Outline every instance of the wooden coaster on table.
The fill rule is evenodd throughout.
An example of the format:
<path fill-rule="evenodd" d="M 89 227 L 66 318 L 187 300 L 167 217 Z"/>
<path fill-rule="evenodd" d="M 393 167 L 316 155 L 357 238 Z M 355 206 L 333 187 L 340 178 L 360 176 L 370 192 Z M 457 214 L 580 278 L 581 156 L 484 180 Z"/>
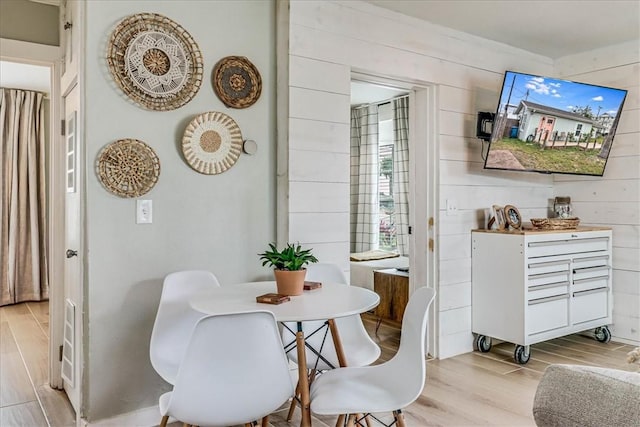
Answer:
<path fill-rule="evenodd" d="M 256 302 L 261 303 L 272 304 L 277 305 L 285 302 L 290 301 L 290 297 L 286 295 L 274 293 L 268 293 L 256 297 Z"/>
<path fill-rule="evenodd" d="M 317 289 L 322 287 L 322 283 L 321 282 L 313 281 L 305 281 L 304 283 L 303 290 L 312 290 Z"/>

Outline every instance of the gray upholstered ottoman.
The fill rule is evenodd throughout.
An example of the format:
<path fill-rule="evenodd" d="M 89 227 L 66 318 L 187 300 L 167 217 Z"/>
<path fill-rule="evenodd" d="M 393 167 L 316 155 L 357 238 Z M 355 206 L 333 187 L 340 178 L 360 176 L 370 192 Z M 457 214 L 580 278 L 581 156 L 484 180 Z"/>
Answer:
<path fill-rule="evenodd" d="M 533 413 L 536 424 L 541 427 L 553 426 L 572 427 L 640 427 L 640 373 L 610 369 L 572 365 L 551 365 L 546 370 L 538 386 L 533 405 Z"/>

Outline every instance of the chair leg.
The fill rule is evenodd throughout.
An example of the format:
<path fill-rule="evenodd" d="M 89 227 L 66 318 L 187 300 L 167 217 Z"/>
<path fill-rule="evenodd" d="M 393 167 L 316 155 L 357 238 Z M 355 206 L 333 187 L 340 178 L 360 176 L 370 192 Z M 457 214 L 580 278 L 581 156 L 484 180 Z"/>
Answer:
<path fill-rule="evenodd" d="M 406 427 L 404 417 L 401 410 L 392 411 L 398 427 Z"/>
<path fill-rule="evenodd" d="M 292 419 L 293 415 L 297 402 L 300 402 L 301 397 L 300 388 L 300 384 L 298 380 L 295 391 L 295 395 L 291 402 L 289 410 L 287 417 L 287 421 L 290 422 Z M 311 372 L 308 378 L 309 378 L 309 384 L 311 384 L 314 380 L 316 376 L 317 371 L 315 370 L 311 370 Z"/>
<path fill-rule="evenodd" d="M 164 416 L 163 416 L 159 425 L 159 427 L 166 427 L 169 417 L 170 416 L 166 415 Z"/>
<path fill-rule="evenodd" d="M 344 427 L 345 421 L 345 416 L 344 414 L 340 414 L 337 419 L 335 427 Z"/>
<path fill-rule="evenodd" d="M 293 396 L 291 403 L 287 417 L 287 421 L 290 422 L 293 416 L 293 415 L 296 405 L 300 398 L 300 385 L 299 380 L 296 385 L 294 398 Z"/>
<path fill-rule="evenodd" d="M 268 427 L 269 425 L 269 417 L 268 415 L 262 418 L 261 427 Z"/>
<path fill-rule="evenodd" d="M 354 414 L 349 414 L 346 427 L 355 427 L 355 423 L 356 415 Z"/>

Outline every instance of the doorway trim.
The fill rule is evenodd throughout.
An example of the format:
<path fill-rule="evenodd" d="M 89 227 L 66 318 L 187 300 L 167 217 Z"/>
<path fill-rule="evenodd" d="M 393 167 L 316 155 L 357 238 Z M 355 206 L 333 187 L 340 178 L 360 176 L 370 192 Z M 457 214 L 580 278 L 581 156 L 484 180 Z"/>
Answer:
<path fill-rule="evenodd" d="M 438 252 L 435 244 L 437 235 L 438 213 L 438 197 L 439 153 L 437 141 L 437 86 L 427 82 L 383 76 L 363 71 L 351 70 L 351 80 L 409 91 L 409 151 L 415 155 L 409 155 L 409 187 L 410 207 L 409 222 L 413 230 L 409 240 L 410 266 L 409 270 L 410 278 L 409 286 L 410 295 L 417 288 L 419 284 L 434 288 L 438 293 Z M 439 304 L 437 295 L 430 315 L 427 353 L 431 356 L 437 358 L 439 353 Z M 426 261 L 423 263 L 417 262 L 418 258 Z"/>
<path fill-rule="evenodd" d="M 64 277 L 64 261 L 62 257 L 64 250 L 64 228 L 60 225 L 64 223 L 64 204 L 60 197 L 64 184 L 62 179 L 63 175 L 60 171 L 60 166 L 64 164 L 60 157 L 61 153 L 59 149 L 61 116 L 60 93 L 60 74 L 62 54 L 60 47 L 8 39 L 0 38 L 0 59 L 18 63 L 49 67 L 51 84 L 50 103 L 49 144 L 47 152 L 47 182 L 48 188 L 47 192 L 48 202 L 47 213 L 48 241 L 49 295 L 49 383 L 52 388 L 62 389 L 61 365 L 58 359 L 58 349 L 62 344 L 63 295 Z"/>

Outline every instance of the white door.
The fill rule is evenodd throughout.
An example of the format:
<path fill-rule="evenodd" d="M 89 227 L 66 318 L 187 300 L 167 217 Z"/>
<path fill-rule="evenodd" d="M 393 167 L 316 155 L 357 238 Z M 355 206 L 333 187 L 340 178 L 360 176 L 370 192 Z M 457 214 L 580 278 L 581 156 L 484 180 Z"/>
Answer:
<path fill-rule="evenodd" d="M 64 273 L 64 332 L 62 366 L 62 375 L 64 388 L 75 411 L 79 414 L 81 376 L 82 320 L 82 292 L 81 270 L 82 266 L 81 227 L 81 178 L 82 174 L 81 165 L 82 144 L 80 128 L 78 123 L 80 102 L 77 84 L 67 95 L 64 100 L 66 168 L 65 184 L 66 188 L 65 205 L 65 248 L 66 254 Z"/>

